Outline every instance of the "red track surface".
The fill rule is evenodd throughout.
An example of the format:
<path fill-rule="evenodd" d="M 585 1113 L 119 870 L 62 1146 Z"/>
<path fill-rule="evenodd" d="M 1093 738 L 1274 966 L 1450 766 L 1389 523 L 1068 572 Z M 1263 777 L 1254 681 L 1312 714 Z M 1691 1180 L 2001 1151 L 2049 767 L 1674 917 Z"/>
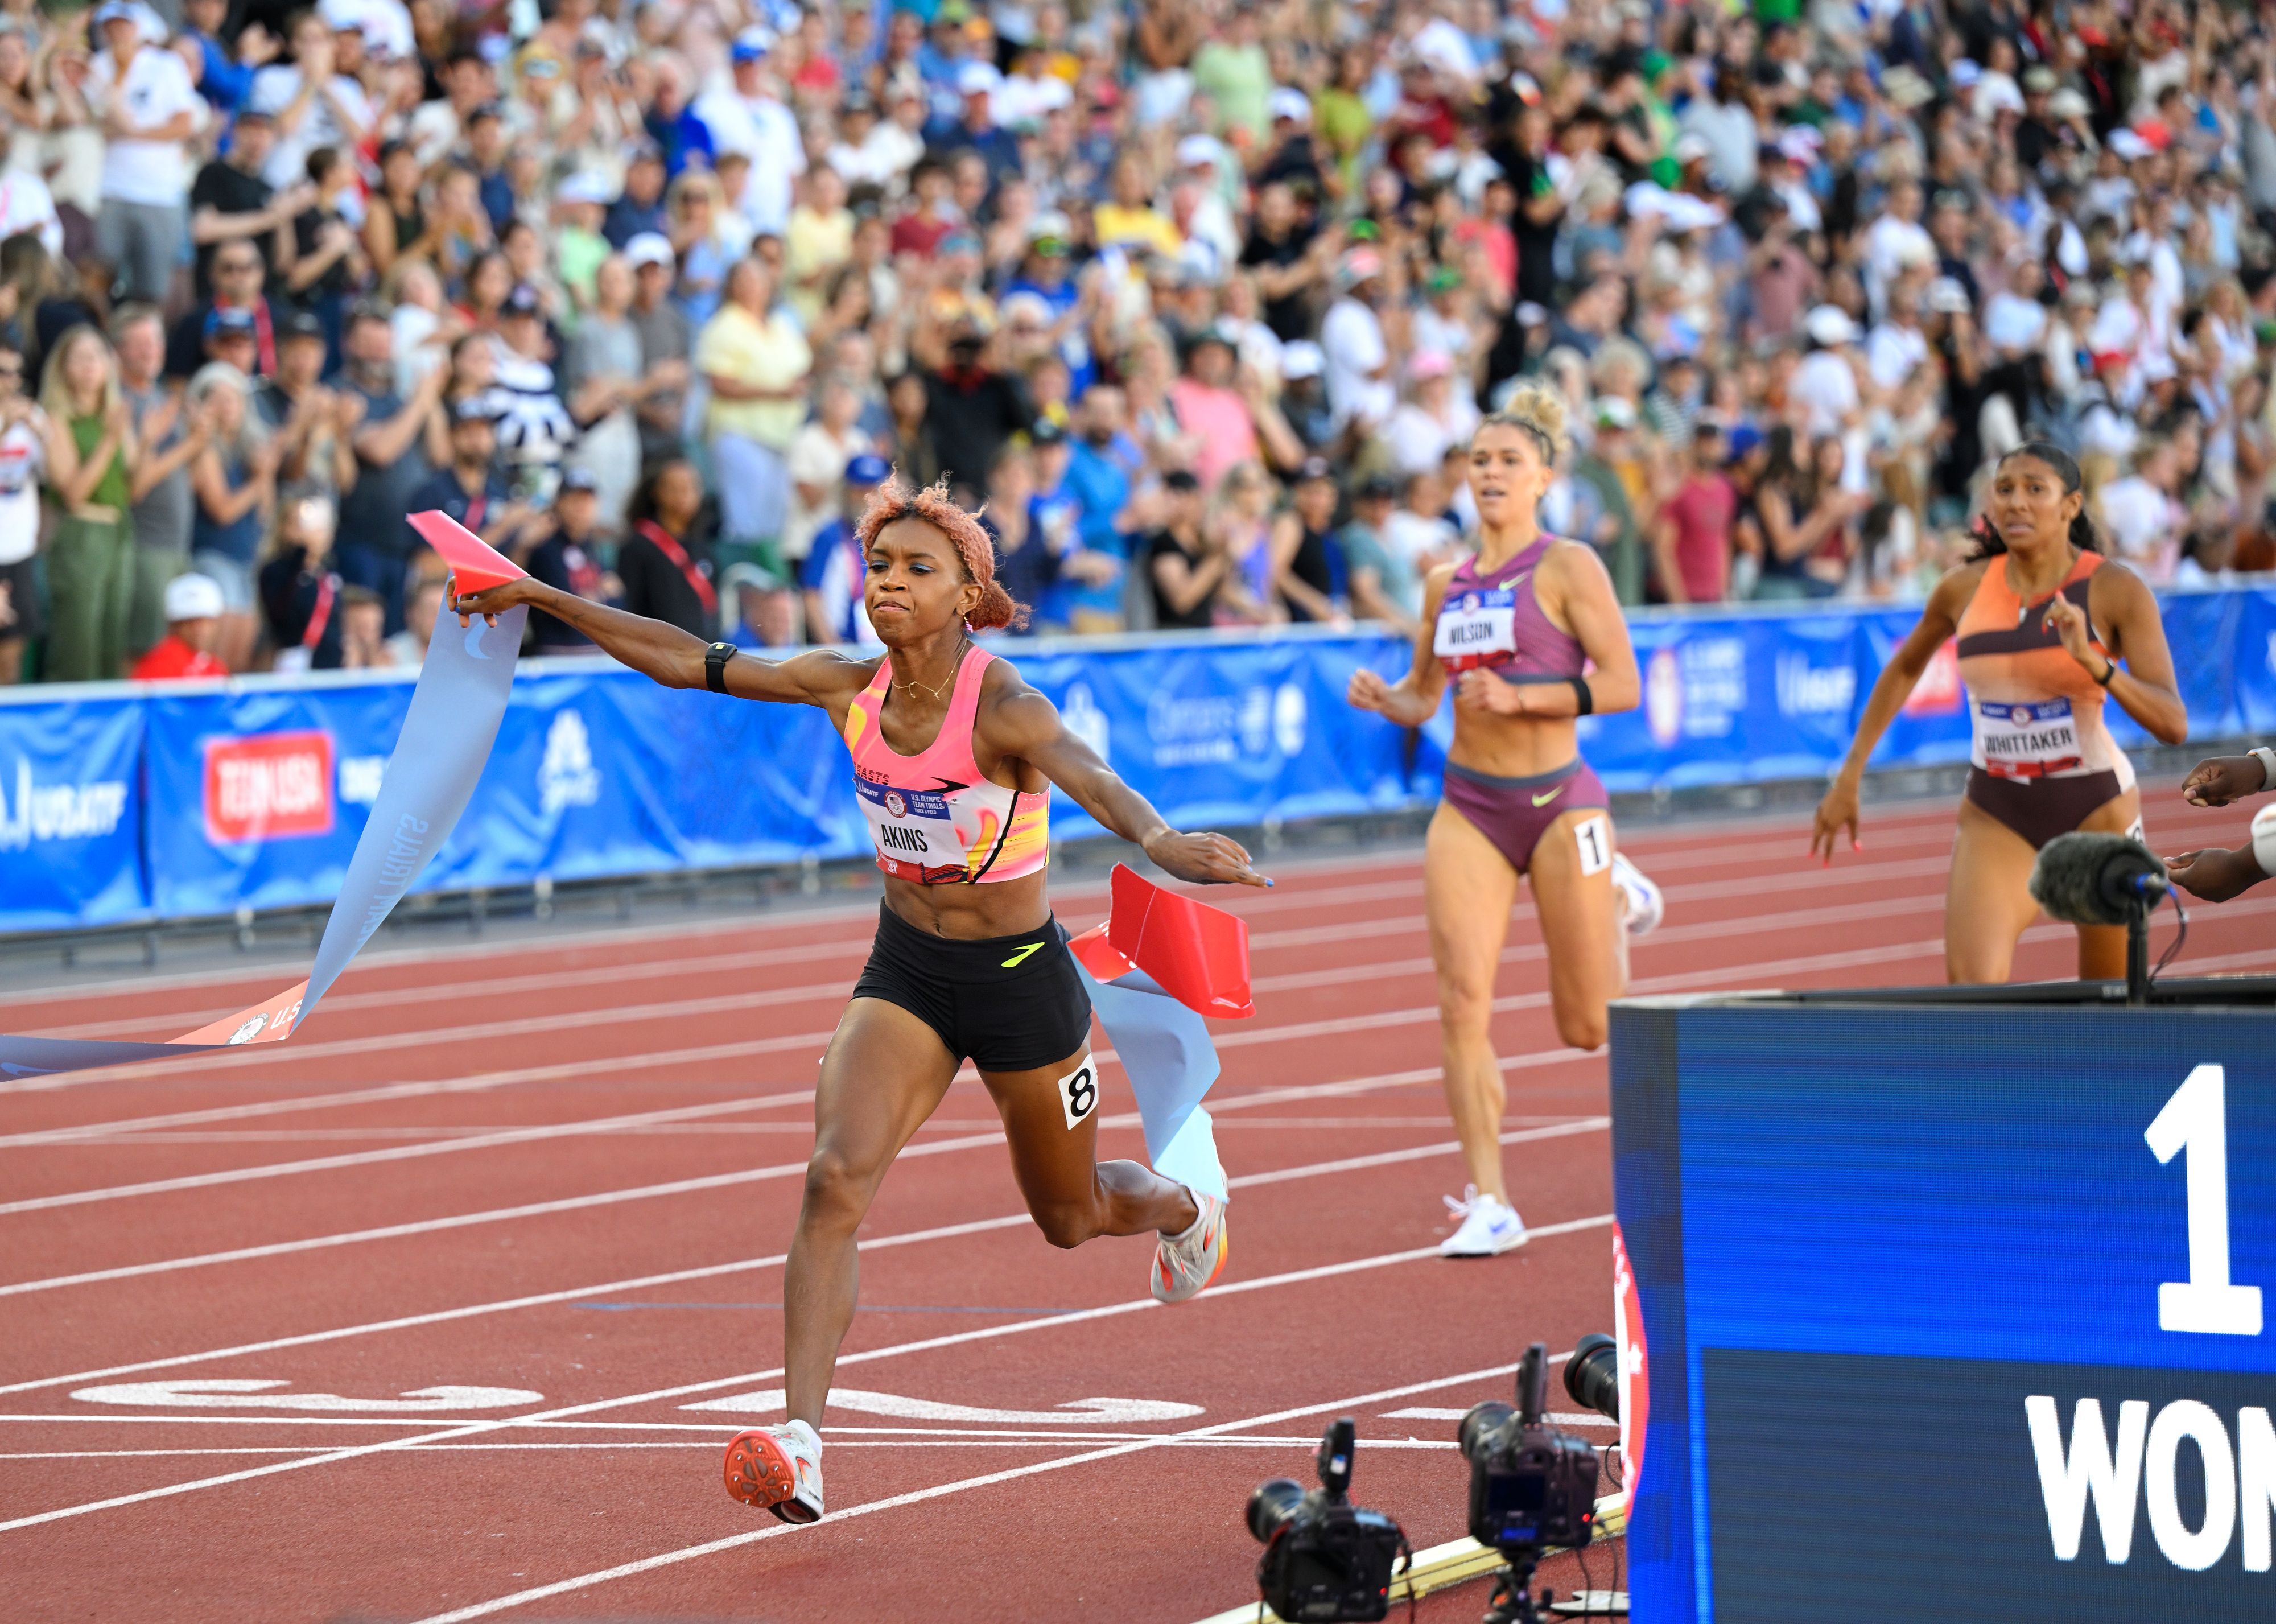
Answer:
<path fill-rule="evenodd" d="M 826 1523 L 793 1531 L 728 1499 L 717 1466 L 734 1415 L 685 1407 L 778 1385 L 780 1260 L 797 1205 L 814 1065 L 869 941 L 870 910 L 376 956 L 352 970 L 302 1040 L 259 1052 L 4 1085 L 0 1122 L 0 1609 L 11 1620 L 161 1615 L 171 1620 L 522 1617 L 1190 1620 L 1254 1597 L 1244 1499 L 1264 1476 L 1301 1476 L 1327 1417 L 1359 1416 L 1358 1499 L 1400 1516 L 1418 1547 L 1460 1536 L 1466 1476 L 1446 1421 L 1391 1415 L 1507 1395 L 1506 1365 L 1533 1339 L 1560 1351 L 1610 1321 L 1605 1062 L 1555 1046 L 1529 909 L 1514 922 L 1495 1034 L 1510 1082 L 1510 1157 L 1533 1244 L 1498 1261 L 1450 1264 L 1431 1255 L 1460 1168 L 1437 1094 L 1435 1016 L 1413 852 L 1292 869 L 1271 893 L 1210 894 L 1251 919 L 1258 1018 L 1219 1028 L 1226 1074 L 1211 1103 L 1237 1195 L 1227 1280 L 1194 1304 L 1164 1312 L 1142 1290 L 1148 1248 L 1134 1240 L 1053 1253 L 1021 1217 L 986 1095 L 967 1077 L 891 1176 L 865 1230 L 864 1301 L 839 1372 L 843 1388 L 1015 1415 L 944 1419 L 832 1408 Z M 1936 981 L 1950 805 L 1875 816 L 1864 853 L 1819 869 L 1793 819 L 1647 834 L 1629 849 L 1668 892 L 1668 923 L 1635 949 L 1636 991 Z M 239 1006 L 284 975 L 181 976 L 0 1003 L 7 1030 L 163 1036 Z M 2269 969 L 2275 897 L 2194 909 L 2185 972 Z M 2159 785 L 2150 822 L 2162 848 L 2239 838 L 2241 816 L 2191 814 Z M 274 1384 L 232 1407 L 162 1393 L 84 1397 L 96 1386 L 218 1379 Z M 1037 1419 L 1094 1396 L 1191 1406 L 1181 1420 Z M 2069 931 L 2043 924 L 2027 939 L 2019 975 L 2069 975 Z M 1143 1154 L 1119 1074 L 1110 1069 L 1103 1150 Z M 1424 1619 L 1476 1618 L 1484 1597 L 1475 1586 L 1424 1605 Z M 1075 929 L 1104 910 L 1096 884 L 1058 898 Z M 519 1393 L 399 1398 L 443 1386 Z"/>

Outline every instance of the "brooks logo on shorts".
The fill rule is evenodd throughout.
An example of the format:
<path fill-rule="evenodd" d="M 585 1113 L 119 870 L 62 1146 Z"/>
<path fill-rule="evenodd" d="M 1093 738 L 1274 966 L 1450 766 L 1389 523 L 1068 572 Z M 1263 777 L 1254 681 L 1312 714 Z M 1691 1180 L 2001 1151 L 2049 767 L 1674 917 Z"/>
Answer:
<path fill-rule="evenodd" d="M 1043 943 L 1038 942 L 1022 946 L 1004 961 L 1001 968 L 1016 968 L 1043 946 Z"/>
<path fill-rule="evenodd" d="M 1530 796 L 1532 805 L 1537 808 L 1544 806 L 1563 793 L 1566 785 L 1560 784 L 1546 793 Z"/>

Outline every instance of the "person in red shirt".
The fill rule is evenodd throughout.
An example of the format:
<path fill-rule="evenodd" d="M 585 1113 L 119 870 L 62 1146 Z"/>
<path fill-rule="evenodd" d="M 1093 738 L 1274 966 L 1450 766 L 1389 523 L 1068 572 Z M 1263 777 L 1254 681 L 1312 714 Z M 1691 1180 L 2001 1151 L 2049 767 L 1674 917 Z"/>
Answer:
<path fill-rule="evenodd" d="M 1704 416 L 1696 424 L 1688 474 L 1674 495 L 1661 507 L 1653 538 L 1656 573 L 1667 601 L 1678 603 L 1711 603 L 1722 602 L 1727 594 L 1732 563 L 1734 523 L 1737 499 L 1735 489 L 1723 470 L 1727 439 L 1722 424 Z"/>
<path fill-rule="evenodd" d="M 167 634 L 132 666 L 131 676 L 139 681 L 228 676 L 228 667 L 212 653 L 226 604 L 221 586 L 207 575 L 193 573 L 178 576 L 167 585 L 163 607 L 168 624 Z"/>

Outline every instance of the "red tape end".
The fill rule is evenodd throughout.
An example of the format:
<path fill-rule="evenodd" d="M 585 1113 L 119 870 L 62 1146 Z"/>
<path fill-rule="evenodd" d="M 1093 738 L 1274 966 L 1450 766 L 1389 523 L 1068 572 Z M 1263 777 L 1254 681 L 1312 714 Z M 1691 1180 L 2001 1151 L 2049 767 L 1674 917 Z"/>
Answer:
<path fill-rule="evenodd" d="M 1224 1018 L 1246 1018 L 1255 1013 L 1250 992 L 1247 927 L 1244 920 L 1151 884 L 1124 865 L 1117 864 L 1111 877 L 1111 912 L 1106 932 L 1112 948 L 1156 981 L 1168 993 L 1200 1013 Z"/>
<path fill-rule="evenodd" d="M 461 594 L 478 592 L 524 576 L 526 572 L 442 511 L 431 510 L 408 515 L 408 523 L 451 566 L 456 581 L 455 590 Z"/>

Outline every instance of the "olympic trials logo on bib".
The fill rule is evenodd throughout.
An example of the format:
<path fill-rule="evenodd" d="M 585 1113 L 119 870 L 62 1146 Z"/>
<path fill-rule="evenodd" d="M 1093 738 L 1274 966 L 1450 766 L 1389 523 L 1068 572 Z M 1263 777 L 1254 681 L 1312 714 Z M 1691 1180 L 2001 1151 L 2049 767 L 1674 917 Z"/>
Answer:
<path fill-rule="evenodd" d="M 884 806 L 890 815 L 897 818 L 907 816 L 908 804 L 906 799 L 899 791 L 888 788 L 884 791 L 882 798 Z"/>

